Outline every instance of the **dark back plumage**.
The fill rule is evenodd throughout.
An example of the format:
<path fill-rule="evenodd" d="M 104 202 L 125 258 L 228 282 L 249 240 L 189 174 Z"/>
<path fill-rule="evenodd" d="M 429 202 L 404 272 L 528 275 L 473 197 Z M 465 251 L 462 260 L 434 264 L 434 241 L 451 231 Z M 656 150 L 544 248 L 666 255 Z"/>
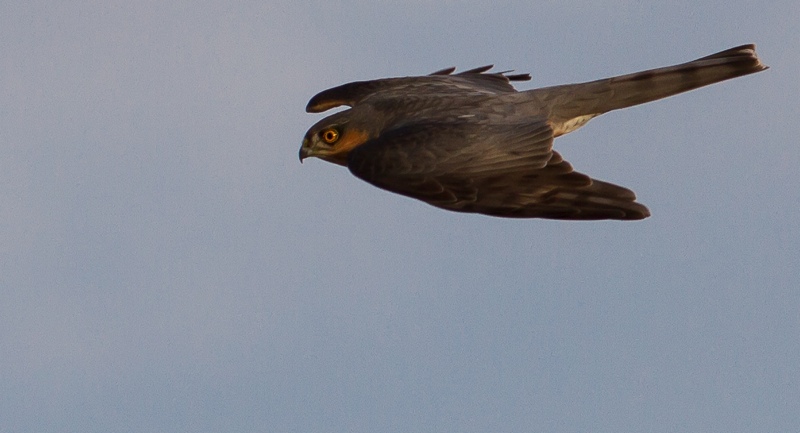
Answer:
<path fill-rule="evenodd" d="M 342 105 L 351 107 L 369 98 L 381 97 L 386 98 L 396 97 L 433 96 L 442 97 L 460 95 L 494 94 L 512 92 L 516 92 L 510 81 L 526 81 L 531 79 L 530 74 L 517 74 L 509 75 L 509 71 L 493 73 L 487 73 L 493 66 L 489 65 L 453 74 L 456 68 L 449 68 L 437 71 L 429 75 L 425 76 L 390 78 L 366 81 L 353 82 L 328 89 L 317 94 L 307 104 L 306 111 L 310 113 L 323 112 Z"/>

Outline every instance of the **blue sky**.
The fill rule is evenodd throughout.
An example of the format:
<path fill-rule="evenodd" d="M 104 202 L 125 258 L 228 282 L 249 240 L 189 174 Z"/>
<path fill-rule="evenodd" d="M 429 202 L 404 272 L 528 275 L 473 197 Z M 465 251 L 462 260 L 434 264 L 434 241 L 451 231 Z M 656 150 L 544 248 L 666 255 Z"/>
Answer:
<path fill-rule="evenodd" d="M 800 423 L 800 124 L 797 120 L 800 91 L 800 6 L 796 1 L 754 2 L 555 1 L 498 3 L 423 1 L 404 2 L 65 2 L 6 2 L 0 5 L 0 260 L 0 432 L 94 431 L 457 432 L 576 431 L 796 431 Z M 556 140 L 555 148 L 580 171 L 633 189 L 654 215 L 641 222 L 570 222 L 502 219 L 450 213 L 366 185 L 342 168 L 313 159 L 299 165 L 296 154 L 305 130 L 322 116 L 304 113 L 306 101 L 320 90 L 349 81 L 493 64 L 533 75 L 520 89 L 588 80 L 682 62 L 751 41 L 771 70 L 595 119 L 579 131 Z"/>

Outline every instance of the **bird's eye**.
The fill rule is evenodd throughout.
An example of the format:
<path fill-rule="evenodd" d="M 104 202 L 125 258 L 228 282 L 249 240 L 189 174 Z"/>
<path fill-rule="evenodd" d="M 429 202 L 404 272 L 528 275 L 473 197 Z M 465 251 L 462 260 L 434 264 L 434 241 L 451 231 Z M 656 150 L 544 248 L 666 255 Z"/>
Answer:
<path fill-rule="evenodd" d="M 322 131 L 320 135 L 323 141 L 327 144 L 332 144 L 336 142 L 339 138 L 339 131 L 333 128 L 329 128 Z"/>

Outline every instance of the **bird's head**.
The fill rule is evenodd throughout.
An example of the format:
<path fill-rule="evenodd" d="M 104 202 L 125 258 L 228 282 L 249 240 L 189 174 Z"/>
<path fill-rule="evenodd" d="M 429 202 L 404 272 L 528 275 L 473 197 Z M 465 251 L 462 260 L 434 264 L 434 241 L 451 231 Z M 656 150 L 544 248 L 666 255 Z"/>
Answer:
<path fill-rule="evenodd" d="M 308 157 L 317 157 L 324 160 L 341 165 L 347 165 L 347 157 L 350 151 L 372 138 L 370 132 L 364 127 L 360 126 L 358 121 L 352 117 L 352 110 L 346 110 L 327 117 L 312 126 L 305 135 L 299 154 L 300 161 Z"/>

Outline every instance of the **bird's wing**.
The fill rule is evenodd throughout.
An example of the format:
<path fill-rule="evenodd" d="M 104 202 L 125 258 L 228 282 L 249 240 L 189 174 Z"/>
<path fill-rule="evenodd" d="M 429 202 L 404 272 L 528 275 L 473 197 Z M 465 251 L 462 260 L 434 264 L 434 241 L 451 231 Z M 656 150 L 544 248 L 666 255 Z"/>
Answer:
<path fill-rule="evenodd" d="M 635 193 L 625 188 L 596 180 L 577 172 L 552 149 L 553 130 L 543 121 L 507 125 L 454 122 L 411 124 L 389 131 L 353 150 L 348 158 L 348 167 L 354 175 L 380 188 L 424 201 L 438 207 L 455 211 L 480 213 L 499 217 L 540 218 L 582 220 L 613 219 L 642 219 L 650 215 L 647 207 L 635 202 Z"/>
<path fill-rule="evenodd" d="M 453 74 L 454 68 L 444 69 L 425 76 L 389 78 L 367 81 L 352 82 L 322 91 L 313 97 L 307 104 L 306 111 L 310 113 L 322 112 L 332 108 L 344 105 L 351 107 L 369 97 L 405 97 L 410 98 L 435 96 L 440 97 L 516 92 L 510 82 L 531 80 L 529 74 L 517 74 L 509 75 L 509 71 L 490 73 L 486 72 L 493 67 L 490 65 Z"/>

